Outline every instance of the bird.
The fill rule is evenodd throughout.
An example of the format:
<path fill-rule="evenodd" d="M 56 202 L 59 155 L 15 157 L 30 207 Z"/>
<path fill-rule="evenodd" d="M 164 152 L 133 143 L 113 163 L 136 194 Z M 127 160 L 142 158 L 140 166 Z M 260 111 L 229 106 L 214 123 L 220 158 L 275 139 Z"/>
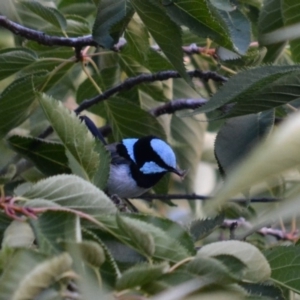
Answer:
<path fill-rule="evenodd" d="M 90 131 L 95 137 L 100 139 L 111 156 L 111 162 L 106 192 L 110 195 L 116 195 L 121 198 L 133 198 L 138 197 L 150 190 L 166 173 L 174 173 L 183 178 L 186 172 L 177 168 L 176 157 L 174 152 L 170 145 L 160 138 L 153 135 L 149 135 L 138 138 L 127 138 L 123 139 L 119 142 L 111 144 L 107 144 L 103 136 L 93 122 L 87 116 L 81 116 L 80 119 L 83 120 Z"/>

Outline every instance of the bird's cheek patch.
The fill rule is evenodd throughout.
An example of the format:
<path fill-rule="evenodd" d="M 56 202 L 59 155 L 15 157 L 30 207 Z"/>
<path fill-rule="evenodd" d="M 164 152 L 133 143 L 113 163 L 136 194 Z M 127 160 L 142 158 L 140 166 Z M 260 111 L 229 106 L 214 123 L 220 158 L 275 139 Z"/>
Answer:
<path fill-rule="evenodd" d="M 166 172 L 167 170 L 161 167 L 154 162 L 146 162 L 140 169 L 141 172 L 145 174 L 152 174 Z"/>

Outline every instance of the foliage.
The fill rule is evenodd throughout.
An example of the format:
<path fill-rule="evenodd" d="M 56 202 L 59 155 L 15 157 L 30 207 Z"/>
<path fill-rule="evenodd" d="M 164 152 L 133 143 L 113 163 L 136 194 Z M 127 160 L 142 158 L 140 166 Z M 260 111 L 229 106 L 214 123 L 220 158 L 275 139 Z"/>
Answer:
<path fill-rule="evenodd" d="M 293 293 L 300 294 L 299 245 L 295 224 L 299 214 L 300 118 L 300 68 L 299 63 L 300 31 L 298 0 L 71 0 L 16 0 L 0 3 L 0 232 L 0 300 L 133 299 L 294 299 Z M 167 176 L 152 189 L 153 196 L 167 203 L 134 201 L 139 213 L 128 213 L 127 200 L 110 198 L 105 192 L 111 158 L 101 141 L 93 137 L 79 115 L 89 116 L 110 143 L 129 137 L 139 137 L 152 134 L 167 140 L 175 151 L 178 164 L 188 171 L 183 181 Z M 214 195 L 202 205 L 194 199 L 207 199 L 207 195 L 194 195 L 203 192 L 202 185 L 213 187 L 207 193 Z M 170 208 L 173 193 L 179 193 L 177 207 Z M 211 171 L 201 172 L 204 164 Z M 215 142 L 209 145 L 211 135 Z"/>

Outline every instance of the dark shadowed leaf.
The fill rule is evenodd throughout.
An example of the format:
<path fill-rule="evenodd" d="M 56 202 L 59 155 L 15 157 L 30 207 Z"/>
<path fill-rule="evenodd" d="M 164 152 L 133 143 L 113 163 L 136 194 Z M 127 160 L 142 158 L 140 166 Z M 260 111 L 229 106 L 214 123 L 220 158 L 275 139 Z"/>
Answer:
<path fill-rule="evenodd" d="M 286 300 L 286 298 L 284 295 L 282 290 L 277 286 L 269 284 L 263 284 L 245 283 L 240 283 L 241 286 L 253 297 L 265 297 L 261 299 L 271 299 L 282 300 Z"/>
<path fill-rule="evenodd" d="M 9 145 L 18 153 L 24 156 L 32 161 L 40 171 L 49 176 L 58 174 L 63 173 L 70 173 L 70 170 L 68 166 L 68 162 L 64 147 L 62 144 L 43 140 L 36 138 L 19 136 L 13 135 L 8 140 Z"/>

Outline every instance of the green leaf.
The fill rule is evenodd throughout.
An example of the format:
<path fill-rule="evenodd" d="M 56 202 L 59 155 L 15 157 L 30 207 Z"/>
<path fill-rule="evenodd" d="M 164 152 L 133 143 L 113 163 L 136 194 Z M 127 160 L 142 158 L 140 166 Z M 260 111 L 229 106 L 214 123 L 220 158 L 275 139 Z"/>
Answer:
<path fill-rule="evenodd" d="M 208 257 L 197 256 L 192 260 L 185 265 L 187 271 L 205 278 L 206 279 L 211 279 L 214 283 L 225 284 L 236 282 L 238 282 L 241 277 L 238 277 L 231 273 L 223 263 L 214 258 Z"/>
<path fill-rule="evenodd" d="M 287 170 L 295 167 L 300 164 L 299 147 L 299 143 L 297 138 L 300 130 L 299 113 L 292 115 L 283 123 L 279 126 L 278 130 L 268 137 L 268 139 L 253 149 L 253 151 L 229 174 L 223 187 L 219 189 L 214 198 L 209 201 L 206 206 L 207 211 L 219 208 L 229 199 L 235 196 L 240 192 L 244 192 L 251 187 L 256 184 L 269 179 Z"/>
<path fill-rule="evenodd" d="M 299 66 L 295 65 L 296 66 L 263 66 L 241 72 L 234 76 L 222 87 L 213 96 L 203 107 L 195 110 L 196 113 L 205 112 L 209 112 L 221 108 L 226 104 L 234 103 L 236 104 L 229 108 L 229 112 L 224 116 L 230 117 L 259 112 L 267 110 L 285 104 L 290 101 L 296 99 L 300 96 L 299 83 Z M 291 75 L 290 78 L 286 76 Z"/>
<path fill-rule="evenodd" d="M 193 237 L 194 241 L 198 241 L 204 238 L 214 231 L 216 229 L 222 225 L 224 220 L 224 215 L 220 214 L 221 215 L 218 215 L 214 218 L 200 219 L 192 221 L 191 225 L 190 226 L 190 233 Z"/>
<path fill-rule="evenodd" d="M 296 292 L 296 293 L 300 293 L 300 277 L 298 265 L 300 264 L 299 246 L 288 246 L 290 247 L 282 246 L 278 246 L 268 250 L 266 250 L 263 252 L 267 259 L 271 267 L 272 272 L 271 279 L 277 284 L 292 290 Z"/>
<path fill-rule="evenodd" d="M 199 250 L 197 255 L 206 257 L 204 256 L 214 257 L 220 255 L 231 255 L 235 257 L 241 261 L 245 264 L 247 268 L 243 277 L 243 279 L 249 280 L 255 282 L 265 281 L 269 278 L 271 274 L 271 270 L 267 260 L 259 250 L 254 246 L 248 243 L 239 241 L 230 241 L 215 242 L 208 244 L 204 246 Z"/>
<path fill-rule="evenodd" d="M 43 20 L 48 22 L 54 26 L 62 30 L 62 31 L 66 29 L 67 24 L 66 20 L 62 14 L 56 9 L 55 8 L 43 6 L 43 5 L 36 1 L 22 1 L 21 3 L 28 9 L 35 14 L 42 18 Z"/>
<path fill-rule="evenodd" d="M 26 278 L 29 273 L 40 265 L 45 260 L 45 256 L 34 250 L 21 249 L 16 251 L 13 255 L 6 263 L 5 269 L 1 275 L 0 284 L 0 300 L 12 299 L 12 296 L 16 291 L 22 281 Z M 33 282 L 31 280 L 30 284 Z M 29 290 L 29 287 L 26 294 Z M 65 265 L 65 263 L 62 264 Z"/>
<path fill-rule="evenodd" d="M 0 128 L 0 137 L 4 136 L 12 129 L 16 127 L 26 120 L 30 115 L 34 111 L 38 105 L 36 98 L 35 88 L 36 88 L 43 82 L 44 78 L 43 76 L 33 75 L 28 75 L 28 76 L 17 79 L 7 87 L 5 88 L 0 97 L 0 117 L 1 121 Z"/>
<path fill-rule="evenodd" d="M 181 33 L 179 26 L 170 19 L 166 13 L 150 1 L 138 0 L 132 0 L 131 2 L 134 8 L 141 19 L 159 46 L 170 62 L 174 67 L 187 82 L 190 82 L 190 78 L 188 78 L 183 62 L 183 57 Z"/>
<path fill-rule="evenodd" d="M 129 14 L 131 15 L 132 10 L 132 6 L 128 0 L 117 0 L 113 1 L 107 0 L 101 0 L 98 5 L 96 17 L 95 22 L 93 26 L 93 39 L 100 45 L 106 48 L 110 49 L 114 44 L 116 42 L 110 34 L 110 31 L 113 25 L 114 25 L 125 17 Z"/>
<path fill-rule="evenodd" d="M 51 254 L 56 254 L 60 253 L 65 250 L 62 242 L 66 240 L 69 241 L 76 241 L 76 217 L 73 213 L 60 211 L 49 211 L 44 213 L 36 220 L 30 220 L 31 225 L 35 233 L 36 238 L 36 242 L 40 251 L 44 253 Z M 30 207 L 34 201 L 34 200 L 28 203 Z M 45 205 L 40 204 L 40 207 L 45 207 Z"/>
<path fill-rule="evenodd" d="M 164 230 L 157 227 L 149 223 L 139 220 L 134 220 L 126 216 L 122 218 L 126 220 L 127 226 L 138 227 L 140 231 L 147 232 L 153 237 L 155 248 L 153 258 L 159 261 L 164 260 L 164 261 L 177 262 L 193 254 L 184 247 L 178 240 L 167 234 Z M 101 223 L 109 229 L 112 234 L 113 232 L 115 237 L 127 245 L 132 246 L 131 241 L 128 237 L 125 237 L 123 231 L 120 231 L 120 228 L 117 226 L 115 218 L 111 217 L 107 217 L 103 215 L 97 218 Z"/>
<path fill-rule="evenodd" d="M 125 271 L 122 275 L 117 281 L 116 285 L 116 289 L 120 291 L 123 290 L 141 286 L 146 284 L 157 279 L 162 275 L 167 272 L 169 268 L 168 264 L 164 262 L 165 263 L 155 265 L 151 265 L 145 264 L 141 265 L 137 265 Z"/>
<path fill-rule="evenodd" d="M 56 5 L 58 5 L 58 9 L 65 14 L 74 14 L 79 15 L 85 18 L 94 13 L 96 9 L 94 2 L 91 0 L 62 0 Z"/>
<path fill-rule="evenodd" d="M 265 45 L 263 39 L 263 35 L 270 32 L 283 27 L 284 25 L 282 13 L 282 0 L 265 0 L 260 12 L 258 23 L 258 32 L 259 44 L 267 47 L 267 53 L 264 59 L 264 63 L 272 62 L 276 61 L 282 52 L 286 44 L 285 42 L 277 43 L 269 45 Z"/>
<path fill-rule="evenodd" d="M 152 215 L 148 215 L 136 213 L 137 214 L 127 214 L 127 216 L 134 219 L 138 219 L 148 223 L 150 223 L 157 227 L 161 228 L 163 230 L 171 237 L 181 242 L 181 244 L 185 246 L 189 251 L 191 253 L 195 253 L 195 246 L 191 236 L 190 235 L 185 229 L 185 228 L 176 222 L 173 221 L 165 218 L 157 217 Z"/>
<path fill-rule="evenodd" d="M 227 119 L 219 131 L 215 143 L 215 155 L 217 159 L 220 170 L 223 175 L 227 175 L 234 166 L 244 159 L 247 154 L 252 150 L 254 146 L 258 144 L 262 139 L 266 138 L 266 136 L 270 131 L 274 123 L 274 110 L 266 111 L 265 112 Z"/>
<path fill-rule="evenodd" d="M 66 272 L 71 271 L 72 263 L 72 259 L 68 253 L 63 253 L 58 256 L 53 257 L 41 263 L 37 266 L 29 271 L 26 275 L 21 281 L 19 285 L 16 289 L 13 295 L 13 299 L 19 300 L 26 299 L 33 299 L 37 297 L 42 291 L 48 288 L 55 283 L 60 281 L 60 279 L 64 274 Z"/>
<path fill-rule="evenodd" d="M 37 56 L 35 52 L 30 50 L 26 48 L 7 48 L 0 51 L 0 63 L 1 67 L 0 72 L 0 80 L 1 80 L 15 73 L 20 71 L 24 68 L 33 63 L 37 61 Z"/>
<path fill-rule="evenodd" d="M 2 249 L 3 247 L 16 248 L 28 248 L 32 247 L 34 243 L 35 237 L 31 228 L 27 222 L 23 222 L 15 220 L 6 228 L 6 229 L 4 233 L 4 237 L 2 241 Z"/>
<path fill-rule="evenodd" d="M 116 208 L 110 199 L 103 192 L 87 181 L 86 181 L 81 178 L 74 175 L 57 175 L 40 181 L 29 188 L 29 190 L 20 195 L 29 199 L 41 199 L 50 200 L 59 205 L 84 212 L 93 216 L 101 214 L 110 214 L 116 212 Z"/>
<path fill-rule="evenodd" d="M 62 173 L 70 173 L 70 170 L 68 166 L 68 161 L 65 153 L 65 149 L 62 144 L 43 140 L 37 138 L 29 137 L 25 137 L 14 135 L 7 140 L 10 146 L 18 153 L 24 156 L 32 161 L 38 169 L 46 175 L 50 176 Z"/>
<path fill-rule="evenodd" d="M 244 283 L 240 283 L 240 287 L 241 286 L 251 295 L 249 296 L 264 297 L 261 299 L 270 299 L 287 300 L 284 296 L 283 292 L 278 286 L 267 284 L 262 284 Z"/>
<path fill-rule="evenodd" d="M 284 26 L 288 26 L 296 24 L 300 22 L 300 17 L 298 13 L 298 8 L 299 2 L 295 0 L 285 0 L 281 2 L 283 21 L 284 19 Z M 294 61 L 299 63 L 300 61 L 300 56 L 299 52 L 300 48 L 300 39 L 298 38 L 299 39 L 294 39 L 290 41 L 290 48 L 292 53 L 292 57 Z"/>
<path fill-rule="evenodd" d="M 88 180 L 92 181 L 100 162 L 98 153 L 95 150 L 95 140 L 87 128 L 74 113 L 65 108 L 62 103 L 51 98 L 45 94 L 39 94 L 39 100 L 46 116 L 55 131 L 61 140 L 64 146 L 72 155 L 77 163 L 83 177 Z"/>
<path fill-rule="evenodd" d="M 154 135 L 163 139 L 165 139 L 164 131 L 161 126 L 158 122 L 156 118 L 149 113 L 144 111 L 137 105 L 126 99 L 118 97 L 113 97 L 106 101 L 101 103 L 96 107 L 93 108 L 92 111 L 107 119 L 112 128 L 113 135 L 115 140 L 119 141 L 124 138 L 133 137 L 141 137 L 147 135 Z"/>
<path fill-rule="evenodd" d="M 240 278 L 244 276 L 246 266 L 241 260 L 236 257 L 232 255 L 227 255 L 222 254 L 224 255 L 220 255 L 213 257 L 224 264 L 230 272 L 230 273 L 234 274 L 235 279 L 236 278 Z"/>
<path fill-rule="evenodd" d="M 225 48 L 228 48 L 236 51 L 241 54 L 245 54 L 250 43 L 250 24 L 246 17 L 237 9 L 225 12 L 217 9 L 210 5 L 208 1 L 201 1 L 197 0 L 189 1 L 180 0 L 178 1 L 170 1 L 170 3 L 164 7 L 172 19 L 181 25 L 185 26 L 198 35 L 206 38 L 210 38 Z"/>
<path fill-rule="evenodd" d="M 134 248 L 138 250 L 138 252 L 147 257 L 152 257 L 154 253 L 155 249 L 155 246 L 153 236 L 148 232 L 142 228 L 139 227 L 140 223 L 138 221 L 136 224 L 134 220 L 133 220 L 129 222 L 124 218 L 117 214 L 116 218 L 119 229 L 123 235 L 124 236 L 129 238 L 130 240 L 130 245 Z"/>

